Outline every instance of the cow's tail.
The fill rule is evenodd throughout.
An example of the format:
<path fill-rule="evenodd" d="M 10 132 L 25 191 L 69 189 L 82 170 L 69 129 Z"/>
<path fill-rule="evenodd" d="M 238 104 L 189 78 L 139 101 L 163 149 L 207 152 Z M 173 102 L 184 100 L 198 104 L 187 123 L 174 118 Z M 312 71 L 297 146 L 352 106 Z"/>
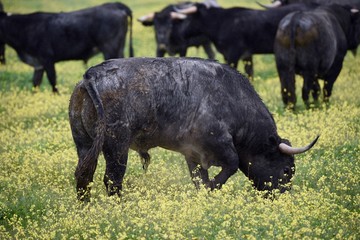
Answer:
<path fill-rule="evenodd" d="M 99 93 L 96 87 L 95 76 L 90 73 L 91 69 L 86 72 L 83 79 L 86 90 L 91 98 L 96 110 L 97 114 L 97 120 L 95 128 L 95 137 L 92 145 L 90 149 L 83 160 L 83 164 L 86 166 L 90 166 L 94 165 L 93 161 L 96 161 L 102 149 L 104 142 L 106 127 L 106 123 L 104 109 L 103 104 L 99 95 Z"/>
<path fill-rule="evenodd" d="M 130 10 L 129 19 L 130 17 L 129 26 L 129 57 L 134 57 L 133 43 L 132 38 L 133 38 L 132 35 L 132 31 L 133 19 L 131 11 Z"/>
<path fill-rule="evenodd" d="M 132 34 L 133 18 L 131 9 L 125 5 L 121 3 L 115 3 L 118 5 L 119 9 L 121 9 L 125 11 L 130 20 L 129 21 L 129 57 L 134 57 L 133 42 L 132 37 L 133 39 Z"/>
<path fill-rule="evenodd" d="M 297 19 L 301 16 L 301 12 L 296 12 L 292 17 L 291 21 L 293 24 L 291 25 L 290 34 L 290 56 L 289 61 L 290 71 L 295 73 L 296 55 L 296 42 L 295 44 L 296 38 L 296 32 L 298 27 L 298 23 Z"/>

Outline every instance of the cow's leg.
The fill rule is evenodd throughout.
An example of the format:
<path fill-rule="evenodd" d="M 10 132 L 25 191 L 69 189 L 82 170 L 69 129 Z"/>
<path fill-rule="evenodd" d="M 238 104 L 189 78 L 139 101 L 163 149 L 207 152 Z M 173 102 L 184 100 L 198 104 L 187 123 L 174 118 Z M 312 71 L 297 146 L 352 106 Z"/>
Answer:
<path fill-rule="evenodd" d="M 6 63 L 5 56 L 5 44 L 2 42 L 0 42 L 0 64 L 4 64 Z"/>
<path fill-rule="evenodd" d="M 92 104 L 88 105 L 84 104 L 85 103 L 91 101 L 89 96 L 84 88 L 75 88 L 74 93 L 71 98 L 70 102 L 69 113 L 69 117 L 71 129 L 74 141 L 76 146 L 78 158 L 78 164 L 75 172 L 76 186 L 77 196 L 79 200 L 86 201 L 90 201 L 90 188 L 89 184 L 93 181 L 93 177 L 97 164 L 98 154 L 93 154 L 90 150 L 93 144 L 93 138 L 91 138 L 88 131 L 86 130 L 82 116 L 83 113 L 87 113 L 86 118 L 86 123 L 90 125 L 92 121 L 96 121 L 95 113 L 95 109 Z"/>
<path fill-rule="evenodd" d="M 216 126 L 214 126 L 212 132 L 217 133 L 206 139 L 203 145 L 204 146 L 211 151 L 210 154 L 207 154 L 206 158 L 211 161 L 211 158 L 215 158 L 216 162 L 220 163 L 221 170 L 213 179 L 205 184 L 211 189 L 220 188 L 227 181 L 229 177 L 236 173 L 239 168 L 239 158 L 234 145 L 233 142 L 232 136 L 228 133 L 220 128 L 216 129 Z"/>
<path fill-rule="evenodd" d="M 164 56 L 166 52 L 164 49 L 157 48 L 156 52 L 156 56 L 159 57 L 164 57 Z"/>
<path fill-rule="evenodd" d="M 314 74 L 311 72 L 305 72 L 303 75 L 303 81 L 302 94 L 302 98 L 307 108 L 309 108 L 310 104 L 309 103 L 309 96 L 310 90 L 312 90 L 314 82 L 316 82 L 316 79 L 315 74 Z"/>
<path fill-rule="evenodd" d="M 332 93 L 332 89 L 335 82 L 342 68 L 343 63 L 343 59 L 335 61 L 334 60 L 334 64 L 324 77 L 324 86 L 323 90 L 324 102 L 328 103 L 329 101 L 329 99 Z"/>
<path fill-rule="evenodd" d="M 127 165 L 129 146 L 129 139 L 130 134 L 128 129 L 119 126 L 112 129 L 107 129 L 107 135 L 104 142 L 103 148 L 103 152 L 106 162 L 106 171 L 104 177 L 104 183 L 106 187 L 109 196 L 116 194 L 119 196 L 122 189 L 122 184 L 126 169 Z"/>
<path fill-rule="evenodd" d="M 149 164 L 150 166 L 151 158 L 148 152 L 146 151 L 140 151 L 138 152 L 140 156 L 142 161 L 143 169 L 146 172 L 147 171 Z"/>
<path fill-rule="evenodd" d="M 55 67 L 54 63 L 47 63 L 49 64 L 45 64 L 44 67 L 49 81 L 52 87 L 52 89 L 54 93 L 58 93 L 58 89 L 56 87 L 56 76 Z"/>
<path fill-rule="evenodd" d="M 42 81 L 44 70 L 44 68 L 42 67 L 36 67 L 34 71 L 33 78 L 33 86 L 35 89 L 39 87 Z"/>
<path fill-rule="evenodd" d="M 77 149 L 78 159 L 78 164 L 76 168 L 75 174 L 76 182 L 77 198 L 82 201 L 90 201 L 90 192 L 91 188 L 89 185 L 93 180 L 94 173 L 97 165 L 97 156 L 89 156 L 88 154 L 91 148 L 93 142 L 91 138 L 87 134 L 84 130 L 79 131 L 73 130 L 74 141 Z"/>
<path fill-rule="evenodd" d="M 254 71 L 253 68 L 253 61 L 252 56 L 248 56 L 250 57 L 247 57 L 243 59 L 245 72 L 251 81 L 252 80 L 253 80 Z"/>
<path fill-rule="evenodd" d="M 320 85 L 318 79 L 315 79 L 314 83 L 313 81 L 312 90 L 312 95 L 315 103 L 318 103 L 318 98 L 320 94 L 321 88 L 320 90 Z"/>
<path fill-rule="evenodd" d="M 203 48 L 209 59 L 215 59 L 215 54 L 213 50 L 210 42 L 205 43 L 203 44 Z"/>
<path fill-rule="evenodd" d="M 195 162 L 190 158 L 186 157 L 186 159 L 188 166 L 191 178 L 197 189 L 200 189 L 200 185 L 201 183 L 206 184 L 210 181 L 209 178 L 208 171 Z"/>
<path fill-rule="evenodd" d="M 181 50 L 180 51 L 179 53 L 180 57 L 186 57 L 187 49 L 185 48 Z"/>
<path fill-rule="evenodd" d="M 295 108 L 296 101 L 295 86 L 295 74 L 287 69 L 288 68 L 284 68 L 278 64 L 277 63 L 277 67 L 281 85 L 281 93 L 283 102 L 286 108 L 293 109 Z"/>

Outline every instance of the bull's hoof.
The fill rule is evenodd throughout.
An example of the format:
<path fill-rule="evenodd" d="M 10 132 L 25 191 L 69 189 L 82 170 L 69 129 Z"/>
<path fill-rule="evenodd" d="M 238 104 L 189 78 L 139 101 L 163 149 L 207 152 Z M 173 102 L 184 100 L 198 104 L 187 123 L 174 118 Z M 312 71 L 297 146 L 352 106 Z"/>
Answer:
<path fill-rule="evenodd" d="M 83 189 L 79 189 L 77 192 L 77 199 L 82 202 L 90 202 L 90 196 L 91 198 L 90 189 L 85 190 Z"/>

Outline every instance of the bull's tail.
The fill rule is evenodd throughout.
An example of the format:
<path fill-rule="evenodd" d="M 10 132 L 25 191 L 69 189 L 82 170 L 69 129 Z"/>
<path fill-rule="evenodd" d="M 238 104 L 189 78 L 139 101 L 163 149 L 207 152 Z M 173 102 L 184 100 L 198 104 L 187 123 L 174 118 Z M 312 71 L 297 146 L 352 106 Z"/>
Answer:
<path fill-rule="evenodd" d="M 291 20 L 292 24 L 290 30 L 290 46 L 289 53 L 290 51 L 289 64 L 289 65 L 291 69 L 288 69 L 295 74 L 296 55 L 296 42 L 295 44 L 296 36 L 296 31 L 298 26 L 297 22 L 298 23 L 297 19 L 298 19 L 300 15 L 299 13 L 301 12 L 298 12 L 293 15 Z"/>
<path fill-rule="evenodd" d="M 106 124 L 103 104 L 99 95 L 95 82 L 95 77 L 90 75 L 88 71 L 84 76 L 84 84 L 86 89 L 88 93 L 91 98 L 96 110 L 97 114 L 97 120 L 95 130 L 95 137 L 92 145 L 88 152 L 83 160 L 83 164 L 86 166 L 90 166 L 94 165 L 91 161 L 96 161 L 102 149 L 104 141 L 106 128 Z"/>
<path fill-rule="evenodd" d="M 129 18 L 130 18 L 129 23 L 129 57 L 134 57 L 133 43 L 132 36 L 132 32 L 133 18 L 131 9 L 125 5 L 121 3 L 118 2 L 116 3 L 119 9 L 124 10 Z"/>
<path fill-rule="evenodd" d="M 130 18 L 129 25 L 129 57 L 134 57 L 133 43 L 132 38 L 132 28 L 133 22 L 132 24 L 133 20 L 132 14 L 130 11 L 129 18 Z"/>

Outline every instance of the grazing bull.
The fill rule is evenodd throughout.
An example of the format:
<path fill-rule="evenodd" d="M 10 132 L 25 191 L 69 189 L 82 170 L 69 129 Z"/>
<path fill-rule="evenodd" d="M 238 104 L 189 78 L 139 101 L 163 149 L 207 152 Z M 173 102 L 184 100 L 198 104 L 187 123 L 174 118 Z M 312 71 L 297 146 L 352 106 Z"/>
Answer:
<path fill-rule="evenodd" d="M 210 40 L 205 36 L 200 34 L 187 38 L 184 35 L 185 30 L 192 27 L 191 23 L 191 19 L 185 19 L 188 17 L 186 15 L 175 12 L 175 9 L 185 7 L 190 2 L 186 2 L 174 5 L 169 5 L 163 9 L 159 12 L 151 13 L 141 17 L 138 20 L 145 26 L 154 26 L 156 42 L 157 43 L 156 56 L 159 57 L 163 57 L 167 53 L 171 56 L 178 54 L 182 57 L 186 56 L 187 48 L 193 46 L 198 47 L 202 45 L 209 59 L 214 59 L 215 54 L 211 46 Z"/>
<path fill-rule="evenodd" d="M 41 83 L 44 71 L 45 71 L 52 86 L 53 92 L 58 92 L 56 85 L 56 80 L 55 63 L 64 60 L 82 60 L 86 61 L 95 54 L 99 52 L 103 53 L 105 59 L 124 57 L 124 52 L 125 39 L 128 26 L 128 22 L 127 18 L 130 17 L 130 41 L 129 45 L 130 51 L 130 56 L 133 56 L 131 31 L 132 19 L 132 14 L 130 9 L 122 3 L 108 3 L 102 5 L 77 11 L 64 13 L 35 13 L 22 15 L 18 14 L 12 15 L 8 15 L 4 13 L 0 13 L 0 42 L 4 42 L 14 48 L 21 60 L 26 63 L 34 67 L 33 83 L 34 87 L 38 87 Z"/>
<path fill-rule="evenodd" d="M 150 158 L 148 150 L 157 146 L 182 153 L 184 155 L 195 184 L 200 184 L 194 179 L 200 179 L 210 189 L 219 188 L 239 169 L 254 182 L 254 186 L 260 190 L 271 190 L 277 188 L 282 192 L 286 190 L 285 184 L 289 183 L 295 171 L 293 154 L 305 152 L 315 144 L 317 138 L 308 146 L 301 148 L 293 148 L 287 140 L 279 137 L 273 117 L 268 110 L 247 79 L 230 67 L 213 61 L 188 58 L 131 58 L 110 60 L 91 68 L 84 74 L 84 78 L 76 87 L 71 97 L 69 111 L 70 124 L 79 159 L 75 174 L 77 183 L 77 191 L 79 200 L 88 199 L 90 190 L 89 183 L 93 181 L 93 175 L 96 168 L 98 155 L 102 151 L 106 160 L 106 171 L 103 179 L 109 195 L 120 194 L 127 163 L 129 147 L 137 151 L 147 165 Z M 222 169 L 214 179 L 209 180 L 208 169 L 212 166 L 220 166 Z"/>
<path fill-rule="evenodd" d="M 181 13 L 192 15 L 192 22 L 193 28 L 186 33 L 190 36 L 195 33 L 202 33 L 208 37 L 214 44 L 219 52 L 223 54 L 226 62 L 233 67 L 237 68 L 239 59 L 244 60 L 245 66 L 245 71 L 249 77 L 253 76 L 252 54 L 266 54 L 273 53 L 273 44 L 278 24 L 284 16 L 293 11 L 307 9 L 314 6 L 299 4 L 292 4 L 288 6 L 280 8 L 265 10 L 258 10 L 238 7 L 225 9 L 214 7 L 208 7 L 204 4 L 198 3 L 184 9 L 177 10 Z"/>
<path fill-rule="evenodd" d="M 344 58 L 348 49 L 355 49 L 358 45 L 360 41 L 360 14 L 357 12 L 352 14 L 351 9 L 338 5 L 330 5 L 328 6 L 321 6 L 314 10 L 310 11 L 302 11 L 289 14 L 280 22 L 274 46 L 277 68 L 281 83 L 281 91 L 284 104 L 292 108 L 294 107 L 296 102 L 295 87 L 295 74 L 299 74 L 304 78 L 304 82 L 302 90 L 302 98 L 306 105 L 309 106 L 309 94 L 311 90 L 313 97 L 316 102 L 320 91 L 318 79 L 324 79 L 324 87 L 323 91 L 324 101 L 327 103 L 332 92 L 333 85 L 339 74 L 342 68 Z"/>

